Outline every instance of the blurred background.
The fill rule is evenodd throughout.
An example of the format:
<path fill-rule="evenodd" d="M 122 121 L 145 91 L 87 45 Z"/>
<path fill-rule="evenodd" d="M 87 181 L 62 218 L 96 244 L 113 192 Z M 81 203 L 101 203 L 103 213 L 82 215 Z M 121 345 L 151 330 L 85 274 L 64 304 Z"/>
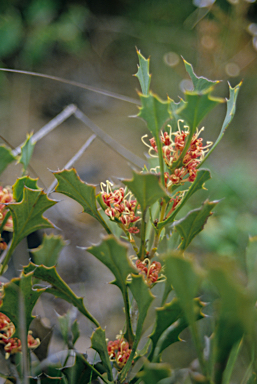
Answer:
<path fill-rule="evenodd" d="M 222 199 L 205 229 L 193 242 L 190 251 L 200 254 L 215 253 L 237 258 L 243 266 L 245 250 L 249 236 L 257 235 L 257 132 L 257 2 L 253 0 L 82 0 L 12 0 L 0 3 L 0 67 L 27 70 L 64 78 L 138 99 L 136 91 L 139 87 L 137 79 L 131 75 L 137 72 L 137 61 L 136 46 L 146 58 L 151 56 L 150 71 L 153 75 L 151 89 L 161 97 L 166 98 L 167 94 L 177 102 L 183 95 L 183 90 L 191 87 L 181 57 L 192 63 L 197 75 L 207 77 L 212 80 L 222 80 L 213 93 L 228 97 L 227 80 L 233 86 L 244 80 L 238 98 L 236 114 L 221 143 L 205 165 L 212 170 L 212 180 L 206 185 L 207 191 L 198 192 L 188 208 L 198 208 L 200 198 Z M 23 142 L 27 132 L 36 132 L 71 103 L 77 105 L 93 122 L 127 148 L 142 158 L 145 149 L 139 138 L 147 132 L 144 123 L 138 119 L 128 117 L 137 114 L 137 105 L 50 80 L 11 73 L 0 72 L 0 117 L 1 135 L 13 148 Z M 104 326 L 108 323 L 107 334 L 110 338 L 119 332 L 116 323 L 110 321 L 115 313 L 116 320 L 123 319 L 119 293 L 114 300 L 113 292 L 116 288 L 106 285 L 113 277 L 84 251 L 79 250 L 75 246 L 88 246 L 99 241 L 99 227 L 93 220 L 82 214 L 79 206 L 62 196 L 62 202 L 48 212 L 48 216 L 61 230 L 64 239 L 70 242 L 62 252 L 58 266 L 61 276 L 80 294 L 85 295 L 89 308 Z M 39 177 L 41 187 L 48 188 L 54 179 L 49 169 L 56 170 L 61 169 L 92 133 L 87 126 L 71 117 L 36 145 L 32 161 L 31 177 Z M 127 162 L 97 138 L 75 166 L 84 181 L 97 184 L 110 178 L 117 183 L 117 177 L 130 177 L 131 169 Z M 221 106 L 209 115 L 203 123 L 205 127 L 204 139 L 214 141 L 220 130 L 225 114 L 225 107 Z M 2 177 L 1 185 L 12 184 L 20 174 L 19 166 L 9 167 Z M 84 351 L 91 344 L 88 335 L 92 330 L 88 324 L 80 324 L 85 331 L 85 338 L 76 346 Z M 62 315 L 68 309 L 49 297 L 53 310 L 49 312 L 52 324 L 56 316 L 55 309 Z M 21 253 L 13 259 L 16 269 L 24 262 Z M 100 267 L 104 277 L 99 279 Z"/>

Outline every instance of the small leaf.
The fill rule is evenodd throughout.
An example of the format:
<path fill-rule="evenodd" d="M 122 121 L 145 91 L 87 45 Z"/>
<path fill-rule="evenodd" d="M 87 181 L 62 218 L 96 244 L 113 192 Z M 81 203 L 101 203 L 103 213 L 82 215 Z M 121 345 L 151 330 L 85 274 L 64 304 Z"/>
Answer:
<path fill-rule="evenodd" d="M 57 192 L 62 193 L 67 196 L 78 202 L 83 207 L 84 211 L 99 221 L 106 231 L 107 233 L 111 233 L 107 225 L 99 213 L 96 204 L 96 198 L 95 191 L 96 187 L 83 182 L 78 175 L 74 168 L 70 170 L 65 170 L 54 172 L 53 173 L 57 180 L 58 180 L 58 184 L 55 190 Z"/>
<path fill-rule="evenodd" d="M 195 180 L 192 184 L 188 191 L 184 196 L 180 204 L 179 204 L 171 215 L 163 221 L 157 224 L 157 228 L 160 229 L 167 225 L 168 224 L 173 222 L 178 212 L 179 212 L 186 202 L 195 192 L 204 187 L 205 182 L 211 178 L 210 172 L 208 170 L 202 169 L 197 172 L 197 174 Z"/>
<path fill-rule="evenodd" d="M 147 384 L 158 384 L 161 380 L 171 376 L 171 371 L 170 366 L 166 363 L 151 363 L 146 360 L 143 367 L 143 370 L 138 373 L 137 377 L 141 378 L 144 383 Z"/>
<path fill-rule="evenodd" d="M 184 59 L 183 59 L 186 70 L 188 73 L 193 83 L 195 92 L 203 93 L 210 92 L 214 87 L 216 85 L 221 82 L 219 80 L 217 81 L 211 81 L 203 77 L 198 77 L 194 72 L 192 65 L 189 63 Z"/>
<path fill-rule="evenodd" d="M 57 261 L 60 253 L 62 249 L 66 244 L 66 243 L 61 236 L 51 234 L 51 235 L 44 234 L 42 244 L 37 248 L 30 250 L 33 256 L 33 262 L 38 265 L 42 264 L 48 267 L 51 267 L 57 264 Z"/>
<path fill-rule="evenodd" d="M 24 143 L 21 147 L 21 155 L 18 162 L 19 163 L 23 164 L 23 173 L 25 173 L 29 164 L 31 158 L 34 150 L 34 147 L 36 143 L 33 143 L 31 139 L 33 135 L 33 133 L 29 134 L 31 135 L 27 135 L 26 141 Z"/>
<path fill-rule="evenodd" d="M 183 218 L 175 222 L 174 226 L 179 233 L 181 237 L 182 241 L 180 245 L 180 250 L 185 250 L 196 235 L 201 231 L 202 231 L 205 224 L 208 218 L 211 214 L 211 210 L 215 207 L 218 202 L 209 202 L 208 200 L 203 203 L 202 207 L 191 211 Z"/>
<path fill-rule="evenodd" d="M 239 90 L 242 84 L 242 82 L 233 88 L 232 88 L 229 83 L 229 90 L 230 98 L 226 100 L 227 106 L 227 110 L 225 118 L 219 135 L 217 139 L 210 149 L 209 150 L 209 151 L 204 158 L 202 162 L 203 163 L 207 159 L 218 144 L 222 138 L 224 134 L 226 129 L 229 125 L 233 118 L 236 110 L 236 101 L 238 96 Z"/>
<path fill-rule="evenodd" d="M 52 206 L 56 204 L 56 202 L 49 199 L 45 193 L 41 190 L 33 190 L 26 187 L 24 189 L 23 199 L 21 202 L 8 204 L 8 208 L 11 212 L 13 221 L 13 236 L 11 244 L 9 248 L 7 248 L 4 259 L 1 269 L 2 274 L 11 256 L 13 251 L 22 239 L 27 236 L 31 233 L 37 230 L 46 228 L 53 227 L 53 225 L 49 220 L 42 216 L 42 213 Z"/>
<path fill-rule="evenodd" d="M 138 173 L 134 171 L 133 174 L 133 178 L 130 180 L 123 180 L 123 182 L 130 190 L 134 195 L 140 205 L 141 211 L 145 212 L 146 209 L 152 205 L 159 199 L 167 196 L 166 192 L 161 186 L 159 182 L 159 178 L 157 175 L 148 173 L 146 174 Z"/>
<path fill-rule="evenodd" d="M 75 320 L 72 324 L 71 328 L 72 336 L 72 342 L 73 346 L 74 346 L 80 335 L 79 326 L 77 320 Z"/>
<path fill-rule="evenodd" d="M 83 298 L 76 295 L 74 293 L 69 287 L 62 279 L 57 272 L 55 266 L 51 267 L 47 267 L 42 265 L 38 266 L 31 262 L 28 266 L 24 267 L 24 273 L 28 273 L 33 271 L 33 277 L 47 282 L 51 284 L 51 286 L 43 289 L 44 291 L 54 295 L 56 297 L 61 298 L 75 306 L 79 311 L 97 326 L 99 326 L 99 324 L 95 318 L 88 312 L 83 303 Z"/>
<path fill-rule="evenodd" d="M 26 274 L 22 271 L 21 277 L 12 279 L 12 280 L 4 285 L 4 294 L 3 303 L 0 308 L 1 312 L 8 316 L 11 320 L 15 326 L 15 333 L 12 337 L 20 337 L 21 329 L 25 330 L 25 334 L 27 333 L 30 325 L 34 317 L 32 315 L 32 311 L 39 297 L 44 290 L 44 289 L 33 290 L 32 288 L 33 284 L 32 280 L 33 274 Z M 24 303 L 25 313 L 25 325 L 20 317 L 20 307 L 19 303 L 22 299 Z"/>
<path fill-rule="evenodd" d="M 17 179 L 13 186 L 12 185 L 13 192 L 13 196 L 17 203 L 22 201 L 24 188 L 25 186 L 30 189 L 37 190 L 39 190 L 40 189 L 37 184 L 38 179 L 33 179 L 28 176 L 24 176 L 22 177 Z"/>
<path fill-rule="evenodd" d="M 144 280 L 143 275 L 132 275 L 132 281 L 128 284 L 134 298 L 136 302 L 138 310 L 138 317 L 136 329 L 136 333 L 134 342 L 132 346 L 132 350 L 129 358 L 126 364 L 122 370 L 120 374 L 120 379 L 122 382 L 125 378 L 131 366 L 137 347 L 141 337 L 144 323 L 148 310 L 154 298 L 154 297 Z"/>
<path fill-rule="evenodd" d="M 70 318 L 69 313 L 67 313 L 62 316 L 58 315 L 58 319 L 62 336 L 62 338 L 65 344 L 69 347 L 70 343 Z"/>
<path fill-rule="evenodd" d="M 143 94 L 146 95 L 148 94 L 150 85 L 151 77 L 151 76 L 149 73 L 149 67 L 150 59 L 145 59 L 138 49 L 137 52 L 137 53 L 139 61 L 138 70 L 136 74 L 134 76 L 138 78 L 141 88 Z"/>
<path fill-rule="evenodd" d="M 1 145 L 0 148 L 0 174 L 5 170 L 8 165 L 16 159 L 14 155 L 13 157 L 12 151 L 4 145 Z"/>
<path fill-rule="evenodd" d="M 103 364 L 107 371 L 108 375 L 108 380 L 113 380 L 112 369 L 109 356 L 107 349 L 107 345 L 106 341 L 105 330 L 102 330 L 99 326 L 93 333 L 91 339 L 91 346 L 99 355 Z"/>

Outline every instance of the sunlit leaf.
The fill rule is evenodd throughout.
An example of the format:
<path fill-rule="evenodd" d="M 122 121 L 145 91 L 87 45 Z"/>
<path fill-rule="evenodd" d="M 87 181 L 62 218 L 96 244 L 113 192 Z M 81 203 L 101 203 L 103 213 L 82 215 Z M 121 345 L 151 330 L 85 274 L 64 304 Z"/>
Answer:
<path fill-rule="evenodd" d="M 1 145 L 0 148 L 0 174 L 5 170 L 8 165 L 16 159 L 14 155 L 13 157 L 12 151 L 4 145 Z"/>
<path fill-rule="evenodd" d="M 185 250 L 193 239 L 199 232 L 203 230 L 205 224 L 208 218 L 212 214 L 211 212 L 218 202 L 209 202 L 208 200 L 203 203 L 202 207 L 191 211 L 183 218 L 175 222 L 174 225 L 176 229 L 179 233 L 181 237 L 182 241 L 180 245 L 180 250 Z"/>
<path fill-rule="evenodd" d="M 25 172 L 26 171 L 32 156 L 35 144 L 35 142 L 33 143 L 31 139 L 33 135 L 33 133 L 29 135 L 28 134 L 26 140 L 22 146 L 21 147 L 21 155 L 18 162 L 22 164 L 23 164 L 23 172 Z"/>
<path fill-rule="evenodd" d="M 106 231 L 110 234 L 110 231 L 107 225 L 99 213 L 96 204 L 96 196 L 95 191 L 96 187 L 88 184 L 82 181 L 78 175 L 75 169 L 52 172 L 58 181 L 58 184 L 55 190 L 57 192 L 62 193 L 67 196 L 78 202 L 83 207 L 84 211 L 99 221 Z"/>
<path fill-rule="evenodd" d="M 11 212 L 13 221 L 13 237 L 10 246 L 6 251 L 4 259 L 1 270 L 2 274 L 15 248 L 23 238 L 27 236 L 31 233 L 37 230 L 46 228 L 53 227 L 53 225 L 49 220 L 42 216 L 45 211 L 57 203 L 49 199 L 45 193 L 41 190 L 33 190 L 26 187 L 24 189 L 23 198 L 21 202 L 8 204 L 8 208 Z"/>
<path fill-rule="evenodd" d="M 30 189 L 36 190 L 40 189 L 37 184 L 38 179 L 33 179 L 28 176 L 24 176 L 22 177 L 17 179 L 13 186 L 12 185 L 13 192 L 13 196 L 17 203 L 22 201 L 24 188 L 25 186 Z"/>
<path fill-rule="evenodd" d="M 193 83 L 194 89 L 194 91 L 200 93 L 204 93 L 212 91 L 215 85 L 216 85 L 221 82 L 219 81 L 212 81 L 207 79 L 203 77 L 198 77 L 194 72 L 192 65 L 189 63 L 184 59 L 183 59 L 186 70 L 188 73 Z"/>
<path fill-rule="evenodd" d="M 149 65 L 150 59 L 145 59 L 138 49 L 137 52 L 137 53 L 139 61 L 138 70 L 136 74 L 133 76 L 136 76 L 138 78 L 141 88 L 143 94 L 146 95 L 147 95 L 149 90 L 151 78 L 151 76 L 149 73 Z"/>
<path fill-rule="evenodd" d="M 45 292 L 52 294 L 56 297 L 61 298 L 75 306 L 79 311 L 97 326 L 100 324 L 97 321 L 89 312 L 85 307 L 83 303 L 83 298 L 76 295 L 62 279 L 57 272 L 55 266 L 51 267 L 47 267 L 43 265 L 38 266 L 31 262 L 28 266 L 24 267 L 24 273 L 33 272 L 33 277 L 42 280 L 51 284 L 51 286 L 44 288 Z"/>
<path fill-rule="evenodd" d="M 99 355 L 103 364 L 107 371 L 109 380 L 113 380 L 112 369 L 109 356 L 107 349 L 107 345 L 106 341 L 105 330 L 104 330 L 99 327 L 93 333 L 91 337 L 91 346 Z"/>

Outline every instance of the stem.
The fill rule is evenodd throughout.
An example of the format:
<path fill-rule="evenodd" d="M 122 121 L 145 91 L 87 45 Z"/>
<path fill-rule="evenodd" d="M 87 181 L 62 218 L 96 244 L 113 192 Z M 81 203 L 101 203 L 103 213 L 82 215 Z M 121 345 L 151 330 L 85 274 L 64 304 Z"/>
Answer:
<path fill-rule="evenodd" d="M 151 259 L 153 258 L 156 252 L 159 242 L 160 236 L 162 229 L 161 227 L 155 234 L 152 248 L 150 253 L 149 254 L 148 258 Z M 165 213 L 167 205 L 168 204 L 163 201 L 163 204 L 161 208 L 160 217 L 159 222 L 160 222 L 164 220 Z"/>
<path fill-rule="evenodd" d="M 141 244 L 139 254 L 139 258 L 142 262 L 144 260 L 145 256 L 145 251 L 146 247 L 145 244 L 146 228 L 146 224 L 145 219 L 146 211 L 144 211 L 142 215 L 141 234 Z"/>
<path fill-rule="evenodd" d="M 125 335 L 124 335 L 128 342 L 130 347 L 133 343 L 134 339 L 134 335 L 133 333 L 131 321 L 130 314 L 130 309 L 129 302 L 128 291 L 127 289 L 124 295 L 123 294 L 124 306 L 126 321 L 126 331 Z"/>
<path fill-rule="evenodd" d="M 85 358 L 81 353 L 80 356 L 81 356 L 84 363 L 99 376 L 104 382 L 104 383 L 109 384 L 111 383 L 103 377 L 100 372 L 97 371 Z"/>
<path fill-rule="evenodd" d="M 0 235 L 1 233 L 2 232 L 5 225 L 7 221 L 11 214 L 10 211 L 8 211 L 5 216 L 0 226 Z"/>

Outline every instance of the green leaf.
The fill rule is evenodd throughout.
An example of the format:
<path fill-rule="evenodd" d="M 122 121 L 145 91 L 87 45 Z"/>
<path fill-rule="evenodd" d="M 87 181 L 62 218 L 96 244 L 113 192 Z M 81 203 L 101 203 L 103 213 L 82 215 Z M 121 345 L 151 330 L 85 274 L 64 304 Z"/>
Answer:
<path fill-rule="evenodd" d="M 67 379 L 69 384 L 70 383 L 90 383 L 91 379 L 92 381 L 96 379 L 97 379 L 98 375 L 94 372 L 92 368 L 96 367 L 97 365 L 91 367 L 89 363 L 87 362 L 85 357 L 81 354 L 76 352 L 74 364 L 73 365 L 69 367 L 65 367 L 61 370 Z"/>
<path fill-rule="evenodd" d="M 219 81 L 211 81 L 203 77 L 199 77 L 195 75 L 192 65 L 189 63 L 184 59 L 183 59 L 186 70 L 188 73 L 193 83 L 194 87 L 194 91 L 200 93 L 204 93 L 212 91 L 215 85 L 216 85 L 221 82 Z"/>
<path fill-rule="evenodd" d="M 255 237 L 250 237 L 246 251 L 246 264 L 248 280 L 248 286 L 250 290 L 251 290 L 253 294 L 255 299 L 257 300 L 257 282 L 256 278 L 257 270 L 257 236 L 253 236 Z"/>
<path fill-rule="evenodd" d="M 247 333 L 250 339 L 254 336 L 252 335 L 255 316 L 255 300 L 244 287 L 244 283 L 240 283 L 239 277 L 239 271 L 235 268 L 235 264 L 233 262 L 226 260 L 218 260 L 215 258 L 210 265 L 209 274 L 209 279 L 213 285 L 217 288 L 221 298 L 220 303 L 218 321 L 213 341 L 214 345 L 214 365 L 215 369 L 214 378 L 214 382 L 218 384 L 222 382 L 222 378 L 231 352 L 234 345 L 240 341 L 245 333 Z"/>
<path fill-rule="evenodd" d="M 232 373 L 237 359 L 239 353 L 241 349 L 242 344 L 242 340 L 238 340 L 238 342 L 234 344 L 234 345 L 229 356 L 228 362 L 225 370 L 223 376 L 222 384 L 229 384 L 230 382 Z"/>
<path fill-rule="evenodd" d="M 160 139 L 159 137 L 161 129 L 167 121 L 171 119 L 171 116 L 169 110 L 170 101 L 163 101 L 155 95 L 150 92 L 148 95 L 140 95 L 142 106 L 138 115 L 140 117 L 146 121 L 149 130 L 155 139 L 157 144 Z"/>
<path fill-rule="evenodd" d="M 149 67 L 150 59 L 145 59 L 138 49 L 137 52 L 137 53 L 139 61 L 138 70 L 136 74 L 134 76 L 138 78 L 141 88 L 143 94 L 146 95 L 148 94 L 150 85 L 151 77 L 151 76 L 149 73 Z"/>
<path fill-rule="evenodd" d="M 30 250 L 33 256 L 33 259 L 34 263 L 39 265 L 42 264 L 48 267 L 50 267 L 56 265 L 60 253 L 62 249 L 66 244 L 66 243 L 61 236 L 51 234 L 51 235 L 44 234 L 42 244 L 37 248 Z"/>
<path fill-rule="evenodd" d="M 182 241 L 180 245 L 180 250 L 185 250 L 196 235 L 203 230 L 203 228 L 208 218 L 212 214 L 211 212 L 218 202 L 209 202 L 208 200 L 203 203 L 202 207 L 191 211 L 183 218 L 175 222 L 174 226 L 179 233 L 181 237 Z"/>
<path fill-rule="evenodd" d="M 78 202 L 83 207 L 84 211 L 99 221 L 106 231 L 106 232 L 110 234 L 110 230 L 105 222 L 99 213 L 96 204 L 96 198 L 95 191 L 96 187 L 83 182 L 78 175 L 74 168 L 70 170 L 65 170 L 54 172 L 53 173 L 57 180 L 58 180 L 58 184 L 55 190 L 57 192 L 62 193 L 67 196 Z"/>
<path fill-rule="evenodd" d="M 197 173 L 195 180 L 192 184 L 188 191 L 184 196 L 180 204 L 179 204 L 171 215 L 163 221 L 157 224 L 157 228 L 160 229 L 167 225 L 168 224 L 173 222 L 176 216 L 181 209 L 187 201 L 194 193 L 200 189 L 204 188 L 204 186 L 205 182 L 211 178 L 210 171 L 204 169 L 200 169 Z"/>
<path fill-rule="evenodd" d="M 72 342 L 73 346 L 74 346 L 80 335 L 79 326 L 77 320 L 75 320 L 72 324 L 71 328 L 72 336 Z"/>
<path fill-rule="evenodd" d="M 125 378 L 131 366 L 137 347 L 141 337 L 144 323 L 148 310 L 154 298 L 154 297 L 144 280 L 142 275 L 132 275 L 132 280 L 129 284 L 129 287 L 136 302 L 138 311 L 138 317 L 136 329 L 136 333 L 134 342 L 132 346 L 132 350 L 129 358 L 126 364 L 122 370 L 120 374 L 120 379 L 122 382 Z"/>
<path fill-rule="evenodd" d="M 99 245 L 93 246 L 85 249 L 92 254 L 108 268 L 112 272 L 116 279 L 110 283 L 114 284 L 121 290 L 124 302 L 126 319 L 127 328 L 125 333 L 125 337 L 130 343 L 133 341 L 134 337 L 131 325 L 130 318 L 129 309 L 128 294 L 126 282 L 128 275 L 138 273 L 137 269 L 135 268 L 127 255 L 128 247 L 113 236 L 107 236 Z"/>
<path fill-rule="evenodd" d="M 26 141 L 24 143 L 21 147 L 21 155 L 18 161 L 18 163 L 24 164 L 23 165 L 23 173 L 25 173 L 29 164 L 31 158 L 33 153 L 34 147 L 36 143 L 33 143 L 31 139 L 33 135 L 33 133 L 32 133 L 29 135 L 28 133 Z"/>
<path fill-rule="evenodd" d="M 11 256 L 13 251 L 22 239 L 27 236 L 31 233 L 37 230 L 46 228 L 53 227 L 53 225 L 49 220 L 42 216 L 43 212 L 49 208 L 56 204 L 56 202 L 49 199 L 45 193 L 41 190 L 34 190 L 24 187 L 23 199 L 21 202 L 8 204 L 8 208 L 12 214 L 13 224 L 13 236 L 11 244 L 9 248 L 7 248 L 1 270 L 2 274 Z"/>
<path fill-rule="evenodd" d="M 58 318 L 59 323 L 62 336 L 62 338 L 65 344 L 69 347 L 70 343 L 70 316 L 69 312 L 63 315 L 64 316 L 59 315 L 57 316 Z"/>
<path fill-rule="evenodd" d="M 39 190 L 40 189 L 37 184 L 38 179 L 33 179 L 28 176 L 24 176 L 22 177 L 17 179 L 13 186 L 12 185 L 13 192 L 13 196 L 17 203 L 22 201 L 24 188 L 25 186 L 30 189 L 37 190 Z"/>
<path fill-rule="evenodd" d="M 139 372 L 137 376 L 137 377 L 141 378 L 144 383 L 147 384 L 157 384 L 163 379 L 171 376 L 171 371 L 170 366 L 166 363 L 151 363 L 146 360 L 144 364 L 143 371 Z"/>
<path fill-rule="evenodd" d="M 154 204 L 158 199 L 163 198 L 168 196 L 165 191 L 161 186 L 159 182 L 159 178 L 157 175 L 148 173 L 149 174 L 144 174 L 133 171 L 133 178 L 130 180 L 123 180 L 123 182 L 130 190 L 134 195 L 140 205 L 141 211 L 145 212 L 147 208 Z"/>
<path fill-rule="evenodd" d="M 202 277 L 199 271 L 195 267 L 192 261 L 186 259 L 180 254 L 176 254 L 172 253 L 174 254 L 169 254 L 163 258 L 165 265 L 165 272 L 168 281 L 170 281 L 174 289 L 179 300 L 180 305 L 186 316 L 187 320 L 189 324 L 193 324 L 196 318 L 195 310 L 194 299 L 197 293 Z"/>
<path fill-rule="evenodd" d="M 112 369 L 109 356 L 107 349 L 107 345 L 106 341 L 105 330 L 102 330 L 99 326 L 93 333 L 91 339 L 91 346 L 99 355 L 103 364 L 107 371 L 108 375 L 108 380 L 113 380 Z"/>
<path fill-rule="evenodd" d="M 0 174 L 5 170 L 8 165 L 16 159 L 14 155 L 13 157 L 12 151 L 4 145 L 1 145 L 0 148 Z"/>
<path fill-rule="evenodd" d="M 21 332 L 25 330 L 25 334 L 27 333 L 31 322 L 33 320 L 32 311 L 39 297 L 44 290 L 44 289 L 32 290 L 33 283 L 32 279 L 33 275 L 32 273 L 28 274 L 22 272 L 20 278 L 15 278 L 10 281 L 4 285 L 4 294 L 3 303 L 0 309 L 2 313 L 9 317 L 15 326 L 15 333 L 12 337 L 20 337 Z M 25 310 L 24 319 L 20 318 L 20 300 L 23 300 Z"/>
<path fill-rule="evenodd" d="M 233 118 L 236 110 L 236 102 L 240 87 L 241 87 L 242 83 L 242 82 L 233 88 L 232 88 L 229 83 L 229 93 L 230 95 L 229 99 L 226 99 L 227 106 L 227 110 L 225 118 L 219 135 L 217 139 L 210 149 L 209 150 L 209 151 L 204 158 L 202 162 L 203 163 L 207 159 L 218 144 L 222 138 L 224 134 L 226 129 L 229 125 Z"/>
<path fill-rule="evenodd" d="M 83 303 L 83 298 L 76 295 L 74 293 L 69 287 L 62 279 L 57 272 L 55 266 L 51 267 L 47 267 L 43 265 L 39 266 L 35 265 L 34 263 L 30 263 L 28 266 L 24 267 L 24 273 L 28 273 L 33 271 L 33 277 L 47 282 L 51 284 L 51 286 L 44 289 L 44 291 L 54 295 L 56 297 L 63 299 L 68 302 L 75 306 L 78 310 L 98 327 L 100 325 L 95 318 L 88 312 Z"/>

